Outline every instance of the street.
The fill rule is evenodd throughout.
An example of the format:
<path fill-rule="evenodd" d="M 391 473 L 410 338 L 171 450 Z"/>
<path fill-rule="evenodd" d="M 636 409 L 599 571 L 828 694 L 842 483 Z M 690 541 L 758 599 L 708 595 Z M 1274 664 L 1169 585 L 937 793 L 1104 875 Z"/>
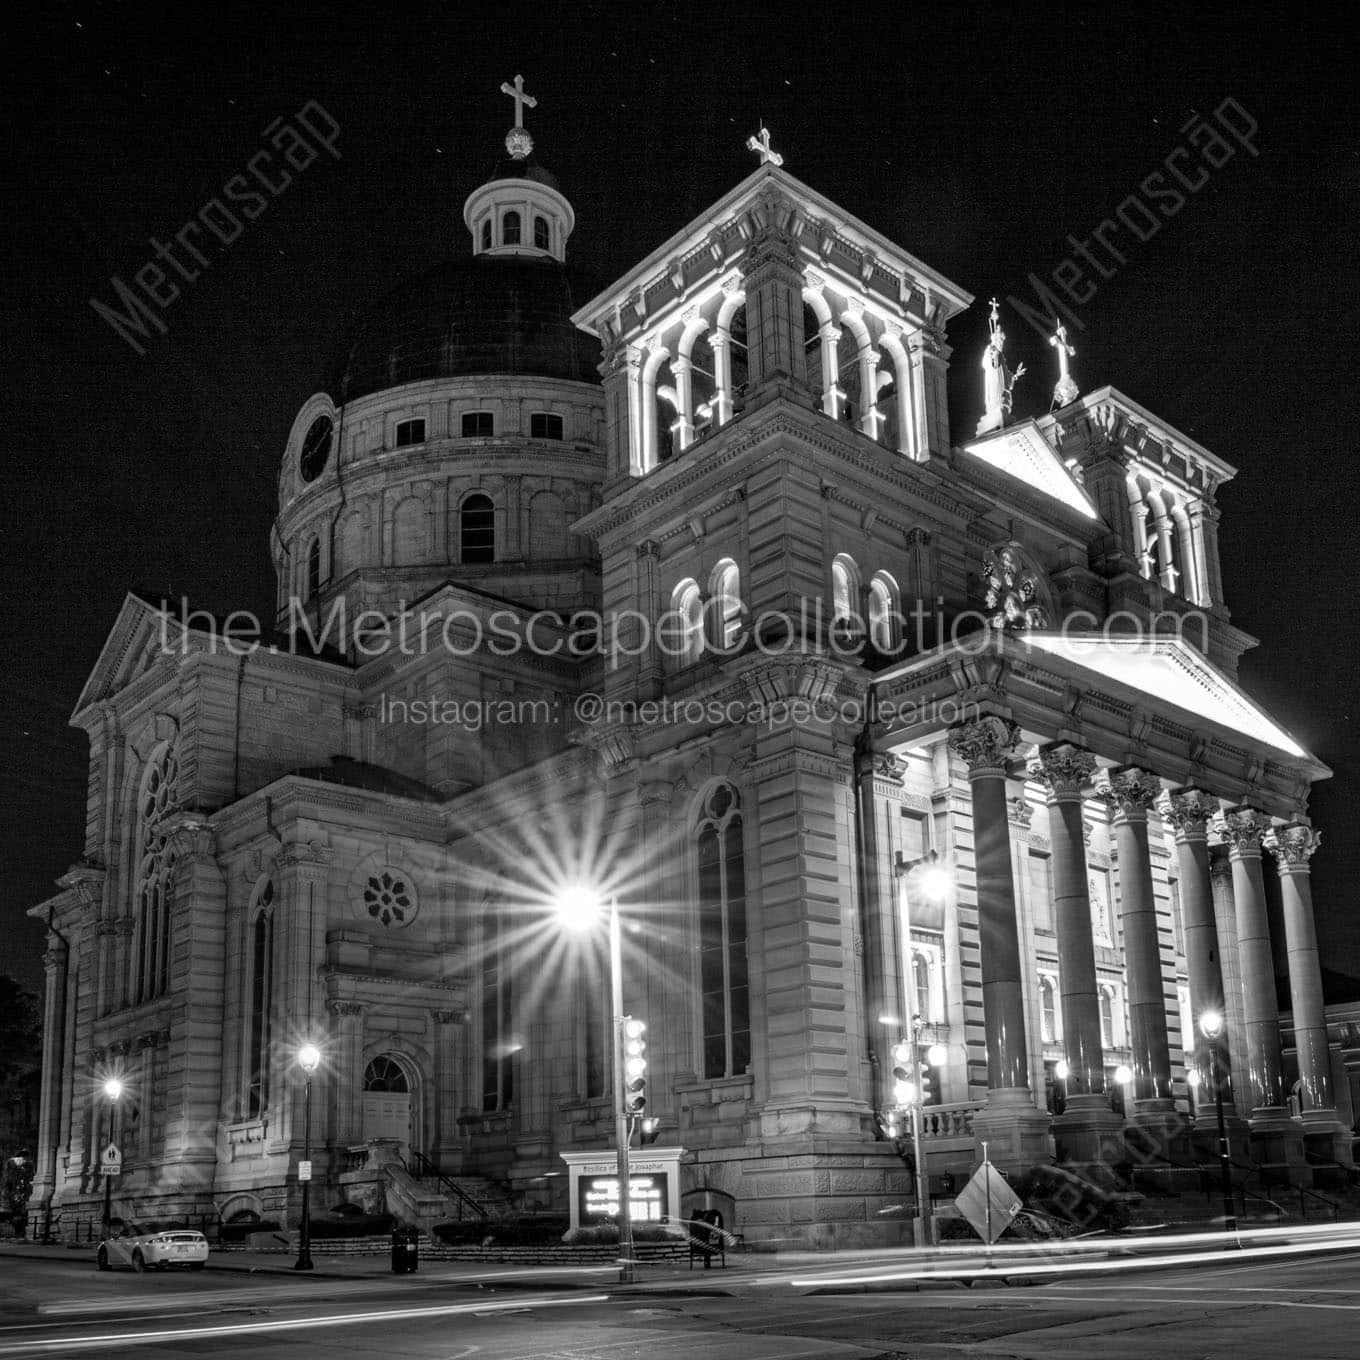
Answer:
<path fill-rule="evenodd" d="M 0 1356 L 74 1357 L 150 1353 L 167 1360 L 208 1354 L 296 1360 L 406 1356 L 432 1360 L 566 1360 L 642 1356 L 650 1360 L 859 1358 L 1033 1357 L 1045 1360 L 1273 1360 L 1286 1351 L 1296 1360 L 1352 1360 L 1360 1306 L 1356 1253 L 1282 1260 L 1235 1259 L 1025 1285 L 992 1279 L 904 1290 L 832 1285 L 778 1265 L 692 1278 L 671 1276 L 629 1292 L 594 1274 L 538 1272 L 523 1278 L 459 1267 L 410 1277 L 345 1279 L 240 1273 L 99 1274 L 84 1260 L 1 1260 Z M 832 1261 L 817 1273 L 835 1279 Z"/>

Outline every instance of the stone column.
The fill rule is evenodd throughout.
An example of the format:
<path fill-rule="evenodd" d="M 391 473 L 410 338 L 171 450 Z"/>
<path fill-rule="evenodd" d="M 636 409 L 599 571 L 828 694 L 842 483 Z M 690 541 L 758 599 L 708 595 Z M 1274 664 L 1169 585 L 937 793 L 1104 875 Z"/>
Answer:
<path fill-rule="evenodd" d="M 912 452 L 914 457 L 923 461 L 932 456 L 948 456 L 951 445 L 946 384 L 950 348 L 945 344 L 942 331 L 931 325 L 912 333 L 909 342 L 912 390 L 912 406 L 917 426 L 913 433 Z"/>
<path fill-rule="evenodd" d="M 363 1138 L 362 1100 L 363 1072 L 362 1058 L 366 1007 L 361 1002 L 344 1000 L 327 1000 L 326 1009 L 332 1018 L 330 1023 L 332 1048 L 328 1065 L 333 1074 L 334 1110 L 333 1138 L 339 1149 L 360 1144 Z"/>
<path fill-rule="evenodd" d="M 45 977 L 42 1055 L 38 1136 L 35 1153 L 35 1173 L 30 1195 L 30 1237 L 46 1231 L 46 1208 L 50 1205 L 56 1185 L 56 1165 L 61 1123 L 60 1114 L 63 1069 L 67 1051 L 65 1020 L 66 1004 L 67 948 L 63 938 L 51 932 L 43 958 Z M 41 1210 L 44 1215 L 41 1224 L 36 1217 Z"/>
<path fill-rule="evenodd" d="M 1006 796 L 1006 760 L 1015 747 L 1019 729 L 1010 720 L 991 715 L 951 728 L 948 746 L 968 765 L 973 815 L 973 840 L 988 1081 L 987 1108 L 974 1117 L 974 1133 L 991 1144 L 991 1158 L 1005 1171 L 1022 1171 L 1047 1158 L 1048 1114 L 1035 1106 L 1029 1079 L 1021 965 Z"/>
<path fill-rule="evenodd" d="M 324 955 L 324 940 L 327 915 L 327 878 L 331 849 L 317 842 L 289 842 L 277 855 L 279 904 L 275 909 L 275 1034 L 287 1037 L 277 1056 L 275 1072 L 271 1076 L 271 1089 L 281 1095 L 275 1106 L 281 1118 L 270 1121 L 270 1149 L 276 1151 L 291 1149 L 299 1158 L 303 1140 L 305 1083 L 296 1061 L 298 1047 L 305 1042 L 320 1043 L 324 1027 L 319 1015 L 325 995 L 315 973 Z M 313 1110 L 325 1107 L 328 1070 L 323 1064 L 312 1080 Z M 319 1171 L 328 1165 L 328 1152 L 314 1137 L 312 1152 Z"/>
<path fill-rule="evenodd" d="M 1350 1130 L 1338 1120 L 1332 1077 L 1322 983 L 1311 894 L 1310 859 L 1321 843 L 1320 834 L 1305 823 L 1295 823 L 1274 827 L 1263 842 L 1276 858 L 1280 879 L 1289 969 L 1292 1015 L 1300 1081 L 1300 1104 L 1308 1149 L 1325 1158 L 1353 1165 Z"/>
<path fill-rule="evenodd" d="M 671 361 L 671 369 L 677 391 L 678 407 L 676 420 L 672 428 L 675 436 L 675 453 L 682 452 L 694 442 L 694 433 L 692 389 L 692 362 L 689 357 L 677 354 Z"/>
<path fill-rule="evenodd" d="M 1068 1070 L 1066 1107 L 1053 1124 L 1059 1160 L 1078 1163 L 1088 1175 L 1106 1173 L 1104 1153 L 1123 1122 L 1111 1107 L 1106 1091 L 1082 811 L 1084 794 L 1095 766 L 1094 756 L 1070 743 L 1060 741 L 1041 748 L 1037 775 L 1047 783 L 1056 932 L 1060 965 L 1063 1042 Z"/>
<path fill-rule="evenodd" d="M 1214 918 L 1207 829 L 1208 821 L 1218 809 L 1218 800 L 1201 790 L 1185 786 L 1171 791 L 1166 817 L 1174 825 L 1179 871 L 1181 923 L 1187 968 L 1193 1026 L 1191 1058 L 1203 1092 L 1211 1089 L 1211 1068 L 1208 1042 L 1199 1026 L 1200 1017 L 1209 1009 L 1224 1014 L 1224 990 Z M 1216 1123 L 1216 1113 L 1200 1103 L 1197 1122 Z"/>
<path fill-rule="evenodd" d="M 1119 876 L 1120 907 L 1128 981 L 1129 1011 L 1134 1077 L 1134 1119 L 1146 1113 L 1160 1115 L 1173 1110 L 1165 990 L 1154 899 L 1148 837 L 1147 813 L 1160 791 L 1160 782 L 1153 774 L 1131 765 L 1111 769 L 1107 796 L 1112 808 Z"/>
<path fill-rule="evenodd" d="M 1231 1073 L 1246 1069 L 1246 1032 L 1243 1008 L 1240 959 L 1237 946 L 1235 901 L 1233 892 L 1230 848 L 1224 840 L 1209 844 L 1210 880 L 1224 994 L 1225 1033 L 1220 1045 L 1220 1062 L 1230 1068 L 1225 1088 L 1225 1097 L 1244 1124 L 1249 1108 L 1244 1084 L 1235 1080 Z"/>
<path fill-rule="evenodd" d="M 803 277 L 795 247 L 778 225 L 770 224 L 759 228 L 748 245 L 744 269 L 748 353 L 748 405 L 776 384 L 791 384 L 795 389 L 806 390 L 803 318 Z"/>
<path fill-rule="evenodd" d="M 867 1050 L 874 1088 L 873 1105 L 880 1122 L 887 1123 L 883 1113 L 893 1106 L 891 1050 L 894 1040 L 910 1030 L 910 1016 L 903 989 L 902 964 L 907 948 L 905 911 L 900 909 L 900 886 L 892 871 L 891 817 L 900 820 L 900 798 L 905 767 L 897 758 L 861 749 L 856 756 L 856 789 L 861 841 L 859 866 L 861 930 L 863 938 L 864 1012 Z M 896 1025 L 884 1025 L 884 1017 L 897 1017 Z"/>
<path fill-rule="evenodd" d="M 1233 1025 L 1230 1003 L 1237 991 L 1225 983 L 1226 951 L 1216 920 L 1212 859 L 1207 837 L 1208 822 L 1220 806 L 1217 799 L 1201 790 L 1185 786 L 1171 791 L 1165 815 L 1175 828 L 1179 869 L 1181 921 L 1191 999 L 1192 1051 L 1186 1055 L 1199 1077 L 1194 1131 L 1196 1151 L 1201 1160 L 1218 1156 L 1215 1080 L 1221 1083 L 1225 1110 L 1225 1127 L 1233 1159 L 1246 1160 L 1250 1153 L 1247 1124 L 1238 1114 L 1233 1103 L 1231 1045 Z M 1223 1015 L 1223 1029 L 1213 1045 L 1199 1026 L 1200 1017 L 1211 1009 Z M 1227 871 L 1226 849 L 1215 846 Z M 1213 1062 L 1212 1049 L 1217 1047 L 1217 1062 Z"/>
<path fill-rule="evenodd" d="M 1245 1076 L 1253 1150 L 1260 1162 L 1285 1171 L 1296 1184 L 1308 1180 L 1303 1151 L 1301 1122 L 1291 1119 L 1285 1099 L 1278 1012 L 1261 857 L 1261 839 L 1270 826 L 1266 814 L 1245 804 L 1225 811 L 1225 834 L 1229 842 L 1241 977 L 1247 1062 Z"/>

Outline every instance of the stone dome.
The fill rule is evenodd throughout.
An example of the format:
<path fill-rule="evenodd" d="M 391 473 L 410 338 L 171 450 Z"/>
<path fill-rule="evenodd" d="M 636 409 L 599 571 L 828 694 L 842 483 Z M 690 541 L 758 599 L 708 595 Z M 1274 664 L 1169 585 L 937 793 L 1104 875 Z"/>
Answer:
<path fill-rule="evenodd" d="M 543 377 L 598 384 L 599 343 L 572 324 L 571 314 L 597 291 L 591 281 L 549 256 L 491 254 L 448 261 L 402 282 L 371 308 L 357 325 L 334 384 L 340 402 L 410 382 L 443 377 L 502 374 Z"/>

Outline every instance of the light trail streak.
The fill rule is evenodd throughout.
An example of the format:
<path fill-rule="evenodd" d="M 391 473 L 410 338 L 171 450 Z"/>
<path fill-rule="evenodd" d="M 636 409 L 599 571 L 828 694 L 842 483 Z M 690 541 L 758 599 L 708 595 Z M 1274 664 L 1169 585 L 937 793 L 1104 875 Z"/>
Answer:
<path fill-rule="evenodd" d="M 102 1347 L 160 1344 L 164 1342 L 227 1337 L 430 1318 L 583 1305 L 608 1301 L 609 1294 L 531 1300 L 517 1299 L 498 1302 L 483 1301 L 462 1304 L 379 1310 L 312 1318 L 284 1319 L 149 1331 L 108 1333 L 95 1336 L 19 1342 L 0 1348 L 0 1354 L 72 1352 Z"/>
<path fill-rule="evenodd" d="M 1126 1271 L 1211 1264 L 1225 1268 L 1319 1253 L 1323 1250 L 1340 1252 L 1360 1248 L 1360 1234 L 1352 1224 L 1340 1232 L 1334 1224 L 1323 1229 L 1291 1228 L 1262 1230 L 1250 1234 L 1251 1239 L 1268 1239 L 1262 1242 L 1247 1241 L 1248 1234 L 1240 1234 L 1238 1240 L 1227 1235 L 1184 1234 L 1156 1240 L 1157 1250 L 1138 1251 L 1137 1245 L 1104 1241 L 1069 1250 L 1039 1244 L 1020 1246 L 982 1256 L 971 1246 L 965 1254 L 942 1253 L 919 1269 L 889 1269 L 836 1274 L 811 1274 L 759 1280 L 759 1284 L 787 1284 L 793 1287 L 845 1287 L 858 1285 L 988 1278 L 1039 1278 L 1057 1276 L 1108 1275 Z M 1194 1244 L 1198 1251 L 1164 1251 L 1168 1245 Z M 1119 1259 L 1087 1259 L 1098 1253 L 1107 1257 L 1113 1251 Z M 1043 1255 L 1043 1262 L 1031 1265 L 1026 1258 Z M 1285 1237 L 1289 1240 L 1276 1244 L 1269 1239 Z"/>

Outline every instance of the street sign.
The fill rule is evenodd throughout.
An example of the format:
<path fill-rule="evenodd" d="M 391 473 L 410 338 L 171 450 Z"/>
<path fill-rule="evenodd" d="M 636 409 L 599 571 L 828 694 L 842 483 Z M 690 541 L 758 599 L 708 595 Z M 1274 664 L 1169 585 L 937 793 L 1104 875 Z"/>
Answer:
<path fill-rule="evenodd" d="M 312 1178 L 312 1162 L 309 1160 L 300 1160 L 298 1164 L 298 1178 L 300 1182 L 309 1182 Z"/>
<path fill-rule="evenodd" d="M 99 1173 L 104 1176 L 116 1176 L 121 1174 L 121 1154 L 117 1146 L 111 1142 L 102 1152 Z"/>
<path fill-rule="evenodd" d="M 955 1206 L 988 1245 L 992 1244 L 1010 1224 L 1022 1208 L 1022 1202 L 1002 1175 L 984 1161 L 955 1200 Z"/>

